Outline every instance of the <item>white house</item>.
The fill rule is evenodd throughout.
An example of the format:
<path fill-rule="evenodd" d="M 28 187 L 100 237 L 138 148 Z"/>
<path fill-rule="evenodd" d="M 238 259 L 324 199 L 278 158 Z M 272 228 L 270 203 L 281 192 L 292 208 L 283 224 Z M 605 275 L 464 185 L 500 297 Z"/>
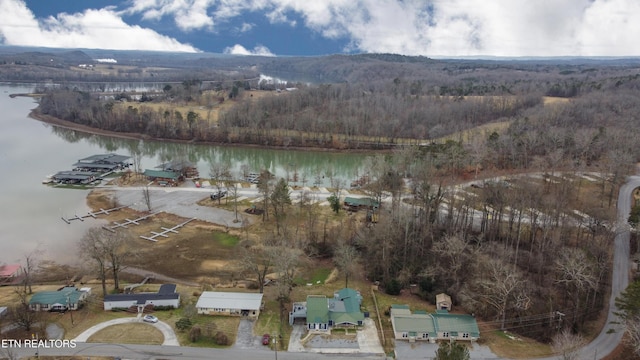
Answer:
<path fill-rule="evenodd" d="M 203 292 L 196 305 L 197 310 L 199 314 L 240 316 L 258 317 L 260 310 L 262 306 L 263 294 L 259 293 L 218 292 L 210 291 L 212 292 Z"/>
<path fill-rule="evenodd" d="M 104 310 L 110 310 L 116 308 L 129 308 L 133 306 L 144 307 L 152 305 L 156 307 L 160 306 L 178 308 L 180 304 L 180 294 L 176 292 L 176 284 L 162 284 L 157 293 L 142 293 L 106 295 L 104 298 Z"/>

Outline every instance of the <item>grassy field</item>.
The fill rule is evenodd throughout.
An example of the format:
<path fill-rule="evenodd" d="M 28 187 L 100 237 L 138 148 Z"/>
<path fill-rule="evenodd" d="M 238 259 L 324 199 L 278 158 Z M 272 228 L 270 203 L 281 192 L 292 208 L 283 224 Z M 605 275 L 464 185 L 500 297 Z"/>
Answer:
<path fill-rule="evenodd" d="M 101 343 L 135 344 L 159 345 L 163 343 L 164 339 L 162 332 L 151 325 L 142 323 L 132 323 L 128 324 L 122 324 L 110 326 L 97 332 L 90 337 L 86 342 Z"/>

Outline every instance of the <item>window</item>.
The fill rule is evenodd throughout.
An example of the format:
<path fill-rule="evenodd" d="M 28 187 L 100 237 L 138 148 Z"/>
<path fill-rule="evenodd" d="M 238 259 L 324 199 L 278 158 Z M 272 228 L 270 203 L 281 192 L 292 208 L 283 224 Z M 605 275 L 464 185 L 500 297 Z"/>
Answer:
<path fill-rule="evenodd" d="M 403 332 L 402 335 L 403 338 L 407 338 L 408 337 L 408 333 L 407 332 Z"/>
<path fill-rule="evenodd" d="M 449 332 L 444 332 L 443 335 L 444 338 L 448 338 L 449 336 Z"/>
<path fill-rule="evenodd" d="M 469 333 L 463 333 L 462 336 L 462 338 L 467 339 L 469 338 Z"/>
<path fill-rule="evenodd" d="M 422 337 L 423 339 L 427 339 L 429 338 L 429 334 L 427 333 L 422 333 Z"/>

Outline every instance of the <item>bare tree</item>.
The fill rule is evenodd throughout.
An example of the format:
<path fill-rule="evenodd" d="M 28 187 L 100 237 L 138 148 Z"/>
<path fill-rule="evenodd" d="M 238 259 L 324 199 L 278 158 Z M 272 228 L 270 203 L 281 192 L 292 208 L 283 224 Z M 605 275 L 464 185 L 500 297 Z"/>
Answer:
<path fill-rule="evenodd" d="M 105 229 L 99 227 L 95 227 L 87 230 L 86 232 L 79 242 L 78 247 L 79 256 L 82 258 L 87 258 L 91 259 L 96 267 L 97 272 L 102 285 L 103 296 L 107 294 L 106 285 L 107 258 L 103 242 L 109 235 Z"/>
<path fill-rule="evenodd" d="M 146 206 L 148 212 L 151 212 L 152 206 L 151 195 L 150 191 L 149 184 L 145 184 L 142 189 L 143 196 L 143 200 Z"/>
<path fill-rule="evenodd" d="M 526 302 L 528 297 L 525 291 L 525 281 L 519 272 L 509 265 L 498 258 L 488 259 L 488 263 L 485 265 L 486 269 L 486 275 L 482 276 L 479 285 L 482 290 L 480 297 L 498 312 L 498 316 L 500 317 L 501 329 L 505 329 L 505 321 L 507 312 L 509 308 L 517 306 L 527 306 Z"/>
<path fill-rule="evenodd" d="M 228 181 L 231 177 L 230 164 L 227 162 L 212 162 L 210 165 L 210 172 L 209 174 L 212 180 L 213 184 L 219 193 L 222 189 L 222 186 L 227 186 Z M 218 203 L 220 203 L 222 197 L 218 197 Z"/>
<path fill-rule="evenodd" d="M 572 248 L 566 248 L 561 251 L 560 256 L 556 263 L 557 278 L 555 282 L 566 287 L 566 294 L 574 294 L 573 304 L 575 309 L 573 322 L 577 321 L 577 317 L 581 311 L 581 299 L 587 291 L 594 289 L 598 286 L 595 273 L 596 267 L 582 249 Z"/>
<path fill-rule="evenodd" d="M 345 278 L 345 288 L 348 287 L 348 281 L 350 276 L 355 269 L 358 255 L 356 248 L 350 245 L 344 243 L 340 243 L 334 251 L 334 262 L 340 271 L 344 274 Z"/>
<path fill-rule="evenodd" d="M 277 232 L 279 235 L 282 224 L 284 217 L 285 219 L 287 206 L 291 204 L 290 191 L 286 182 L 283 178 L 280 178 L 274 187 L 270 197 L 270 201 L 273 208 L 274 215 L 276 222 L 276 226 Z"/>
<path fill-rule="evenodd" d="M 237 180 L 232 178 L 233 177 L 230 172 L 229 177 L 229 178 L 224 181 L 225 185 L 229 192 L 231 197 L 233 197 L 234 212 L 235 216 L 234 223 L 236 223 L 240 221 L 238 218 L 238 205 L 239 189 L 239 185 Z"/>
<path fill-rule="evenodd" d="M 114 282 L 114 289 L 119 290 L 119 273 L 123 270 L 126 259 L 134 254 L 130 250 L 126 240 L 130 237 L 128 232 L 121 230 L 108 237 L 102 242 L 104 249 L 104 253 L 110 266 Z"/>
<path fill-rule="evenodd" d="M 640 314 L 626 320 L 625 325 L 626 323 L 626 329 L 628 337 L 626 341 L 629 346 L 631 346 L 636 356 L 640 356 Z"/>
<path fill-rule="evenodd" d="M 275 252 L 271 248 L 263 246 L 254 246 L 250 247 L 244 247 L 240 250 L 241 252 L 239 259 L 240 263 L 240 267 L 244 270 L 256 275 L 260 293 L 264 293 L 264 287 L 267 275 L 271 269 L 275 260 L 274 258 Z"/>
<path fill-rule="evenodd" d="M 129 250 L 126 241 L 128 237 L 128 233 L 124 231 L 120 231 L 112 233 L 102 228 L 95 227 L 88 230 L 80 241 L 78 246 L 80 255 L 88 258 L 92 260 L 96 266 L 97 272 L 102 284 L 103 295 L 106 295 L 106 283 L 107 271 L 111 271 L 114 282 L 114 289 L 119 289 L 119 274 L 124 267 L 124 263 L 128 257 L 132 256 L 133 252 Z"/>
<path fill-rule="evenodd" d="M 32 288 L 33 276 L 38 266 L 39 262 L 38 258 L 42 252 L 39 250 L 35 250 L 24 256 L 25 264 L 22 268 L 23 278 L 23 283 L 24 289 L 27 294 L 32 294 Z"/>
<path fill-rule="evenodd" d="M 570 330 L 566 329 L 559 333 L 554 336 L 552 342 L 552 347 L 555 352 L 560 355 L 563 360 L 580 360 L 580 348 L 586 343 L 583 337 L 579 335 L 573 334 Z"/>
<path fill-rule="evenodd" d="M 27 294 L 26 288 L 16 287 L 15 292 L 18 297 L 17 303 L 11 309 L 11 313 L 12 319 L 14 324 L 26 331 L 31 331 L 32 329 L 41 319 L 40 313 L 31 309 L 29 302 L 27 298 L 29 294 Z"/>

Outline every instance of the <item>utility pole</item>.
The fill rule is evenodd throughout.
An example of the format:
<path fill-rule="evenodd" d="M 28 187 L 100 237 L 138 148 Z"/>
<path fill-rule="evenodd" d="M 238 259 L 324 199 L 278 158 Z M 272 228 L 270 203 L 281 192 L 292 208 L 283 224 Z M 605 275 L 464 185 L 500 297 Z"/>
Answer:
<path fill-rule="evenodd" d="M 70 307 L 70 296 L 71 295 L 67 294 L 67 309 L 70 313 L 71 320 L 71 324 L 74 325 L 73 314 L 73 312 Z"/>
<path fill-rule="evenodd" d="M 275 360 L 279 359 L 278 358 L 277 354 L 278 352 L 278 336 L 276 336 L 278 335 L 274 336 L 273 341 L 274 339 L 275 355 Z"/>

